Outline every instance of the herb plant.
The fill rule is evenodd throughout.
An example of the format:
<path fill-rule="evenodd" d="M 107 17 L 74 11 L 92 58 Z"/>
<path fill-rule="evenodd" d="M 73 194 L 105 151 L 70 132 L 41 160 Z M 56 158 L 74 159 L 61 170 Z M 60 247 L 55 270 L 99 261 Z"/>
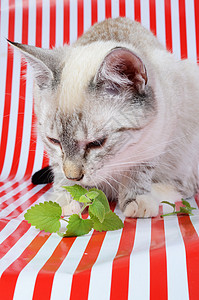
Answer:
<path fill-rule="evenodd" d="M 170 215 L 183 214 L 193 215 L 192 210 L 197 209 L 193 207 L 192 208 L 189 202 L 183 199 L 182 200 L 182 204 L 185 206 L 180 206 L 179 211 L 176 211 L 176 205 L 167 201 L 163 201 L 160 203 L 164 203 L 169 205 L 173 207 L 173 212 L 161 215 L 161 217 L 170 216 Z"/>
<path fill-rule="evenodd" d="M 80 236 L 89 233 L 93 229 L 101 232 L 104 231 L 111 231 L 123 228 L 123 223 L 119 217 L 113 212 L 110 209 L 108 201 L 105 195 L 102 191 L 95 188 L 88 190 L 78 185 L 72 186 L 64 186 L 63 188 L 67 190 L 76 201 L 82 203 L 82 208 L 79 214 L 74 214 L 70 216 L 68 220 L 61 217 L 62 213 L 62 210 L 59 204 L 51 201 L 38 204 L 30 208 L 24 216 L 27 221 L 38 229 L 51 233 L 55 232 L 63 237 Z M 64 220 L 68 223 L 66 227 L 66 232 L 62 233 L 59 231 L 61 226 L 60 220 Z M 91 218 L 85 219 L 82 218 L 82 212 L 86 209 L 84 208 L 88 208 L 88 213 Z"/>

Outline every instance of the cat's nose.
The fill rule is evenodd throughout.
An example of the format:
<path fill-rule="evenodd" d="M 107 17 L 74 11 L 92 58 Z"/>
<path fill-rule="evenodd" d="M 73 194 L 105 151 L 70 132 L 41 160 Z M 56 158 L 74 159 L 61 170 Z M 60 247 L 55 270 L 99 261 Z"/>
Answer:
<path fill-rule="evenodd" d="M 68 177 L 66 176 L 68 180 L 77 181 L 81 181 L 79 180 L 83 179 L 84 175 L 83 173 L 80 177 L 74 178 Z"/>
<path fill-rule="evenodd" d="M 74 181 L 80 181 L 84 176 L 82 168 L 82 165 L 77 163 L 77 162 L 72 161 L 68 160 L 64 161 L 63 170 L 67 179 Z"/>

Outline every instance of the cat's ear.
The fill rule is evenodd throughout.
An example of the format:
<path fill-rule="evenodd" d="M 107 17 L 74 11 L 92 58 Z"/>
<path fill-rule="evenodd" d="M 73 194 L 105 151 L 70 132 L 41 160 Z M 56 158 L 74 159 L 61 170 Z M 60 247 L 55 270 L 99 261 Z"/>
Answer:
<path fill-rule="evenodd" d="M 147 74 L 145 66 L 141 59 L 134 53 L 130 50 L 126 48 L 122 47 L 118 47 L 113 49 L 108 53 L 101 65 L 97 73 L 95 78 L 95 82 L 100 86 L 102 86 L 111 93 L 119 93 L 123 89 L 130 88 L 135 91 L 141 94 L 144 93 L 146 82 L 147 84 Z"/>
<path fill-rule="evenodd" d="M 32 67 L 34 75 L 35 80 L 40 89 L 44 89 L 54 85 L 57 83 L 60 75 L 58 71 L 59 70 L 58 68 L 60 64 L 60 59 L 59 55 L 56 55 L 55 51 L 36 47 L 18 43 L 12 42 L 8 40 L 8 43 L 15 48 L 17 48 L 22 54 L 26 60 Z"/>

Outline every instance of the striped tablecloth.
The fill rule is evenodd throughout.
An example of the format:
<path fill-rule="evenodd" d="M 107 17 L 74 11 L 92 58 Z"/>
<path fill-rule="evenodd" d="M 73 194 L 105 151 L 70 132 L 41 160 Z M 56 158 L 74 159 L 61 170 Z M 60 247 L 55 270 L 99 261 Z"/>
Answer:
<path fill-rule="evenodd" d="M 33 186 L 30 181 L 31 174 L 49 163 L 41 141 L 34 129 L 35 117 L 33 109 L 32 85 L 29 66 L 22 65 L 19 54 L 9 52 L 5 38 L 15 41 L 48 48 L 72 42 L 94 23 L 109 17 L 125 16 L 139 21 L 156 34 L 162 43 L 180 59 L 188 57 L 196 62 L 199 57 L 199 0 L 80 0 L 36 0 L 0 0 L 0 139 L 0 171 L 1 175 L 0 196 L 0 300 L 45 300 L 50 299 L 99 300 L 143 300 L 147 299 L 158 300 L 199 300 L 199 210 L 194 211 L 194 216 L 187 216 L 145 219 L 124 219 L 116 205 L 115 211 L 124 221 L 124 229 L 112 232 L 94 232 L 82 237 L 61 239 L 58 235 L 39 232 L 24 221 L 24 214 L 31 205 L 50 199 L 52 190 L 50 185 Z M 199 208 L 199 195 L 190 200 L 192 206 Z M 20 79 L 27 73 L 27 80 Z"/>

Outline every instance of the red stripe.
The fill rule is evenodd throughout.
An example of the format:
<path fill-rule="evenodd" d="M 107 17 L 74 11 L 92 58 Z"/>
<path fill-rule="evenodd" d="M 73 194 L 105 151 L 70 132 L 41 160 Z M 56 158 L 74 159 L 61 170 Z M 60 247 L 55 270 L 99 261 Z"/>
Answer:
<path fill-rule="evenodd" d="M 0 204 L 0 210 L 2 210 L 9 206 L 11 204 L 15 201 L 17 200 L 24 195 L 34 187 L 31 183 L 30 185 L 25 188 L 21 191 L 20 191 L 16 194 L 11 197 Z"/>
<path fill-rule="evenodd" d="M 25 266 L 33 259 L 40 249 L 45 243 L 49 237 L 50 236 L 42 232 L 40 232 L 23 252 L 3 273 L 0 279 L 0 289 L 1 299 L 12 300 L 13 298 L 15 288 L 18 276 Z"/>
<path fill-rule="evenodd" d="M 119 0 L 119 14 L 121 17 L 125 17 L 126 15 L 126 5 L 125 0 Z"/>
<path fill-rule="evenodd" d="M 195 196 L 195 200 L 198 207 L 199 209 L 199 194 L 196 194 Z"/>
<path fill-rule="evenodd" d="M 186 19 L 185 4 L 185 0 L 179 0 L 179 15 L 180 31 L 180 35 L 181 53 L 181 58 L 183 59 L 187 58 L 187 41 L 186 24 Z"/>
<path fill-rule="evenodd" d="M 134 19 L 139 22 L 141 21 L 141 9 L 140 0 L 134 0 Z"/>
<path fill-rule="evenodd" d="M 70 39 L 70 29 L 69 31 L 70 27 L 70 0 L 65 0 L 64 3 L 64 36 L 63 41 L 68 44 Z"/>
<path fill-rule="evenodd" d="M 92 0 L 91 3 L 91 21 L 92 25 L 98 21 L 98 11 L 97 13 L 98 5 L 98 0 Z"/>
<path fill-rule="evenodd" d="M 50 5 L 50 48 L 55 47 L 55 43 L 56 39 L 55 41 L 56 33 L 56 0 L 51 0 Z"/>
<path fill-rule="evenodd" d="M 197 61 L 199 61 L 199 2 L 198 0 L 194 0 L 194 4 L 195 18 L 195 23 L 196 39 L 196 49 L 197 57 Z"/>
<path fill-rule="evenodd" d="M 150 18 L 150 29 L 155 35 L 157 34 L 156 25 L 156 0 L 150 0 L 149 2 Z"/>
<path fill-rule="evenodd" d="M 12 52 L 8 51 L 7 60 L 7 64 L 6 85 L 5 97 L 4 106 L 3 122 L 2 127 L 2 134 L 0 148 L 0 175 L 1 173 L 3 168 L 5 157 L 7 145 L 8 132 L 9 128 L 10 113 L 11 103 L 12 83 L 13 71 L 13 56 Z M 9 16 L 8 35 L 8 39 L 12 41 L 14 41 L 14 36 L 15 16 L 15 7 L 12 6 L 12 9 L 10 6 L 9 12 Z M 13 1 L 9 0 L 9 6 L 13 5 L 14 3 Z"/>
<path fill-rule="evenodd" d="M 112 11 L 111 0 L 105 0 L 105 17 L 107 18 L 111 18 L 112 16 Z"/>
<path fill-rule="evenodd" d="M 7 194 L 8 193 L 13 190 L 17 187 L 18 187 L 20 183 L 19 182 L 15 182 L 14 184 L 13 182 L 13 185 L 4 190 L 3 189 L 0 193 L 0 198 Z"/>
<path fill-rule="evenodd" d="M 33 297 L 33 300 L 39 300 L 42 294 L 42 300 L 49 300 L 51 296 L 51 293 L 53 281 L 55 273 L 58 269 L 67 255 L 73 244 L 76 238 L 65 238 L 67 239 L 62 239 L 61 241 L 56 248 L 52 255 L 45 264 L 39 272 L 36 279 Z"/>
<path fill-rule="evenodd" d="M 22 78 L 20 81 L 19 101 L 18 112 L 17 128 L 16 132 L 15 147 L 14 151 L 13 160 L 9 176 L 9 179 L 12 180 L 15 176 L 16 175 L 19 164 L 20 158 L 22 141 L 23 133 L 24 118 L 25 102 L 26 88 L 26 84 Z M 25 65 L 21 65 L 20 79 L 22 76 L 25 72 L 26 74 L 26 67 Z"/>
<path fill-rule="evenodd" d="M 71 291 L 70 300 L 74 300 L 79 299 L 83 300 L 88 298 L 89 285 L 90 279 L 91 269 L 97 258 L 99 253 L 106 234 L 106 232 L 98 233 L 100 232 L 94 232 L 92 235 L 80 262 L 73 276 Z"/>
<path fill-rule="evenodd" d="M 189 296 L 191 300 L 198 300 L 199 292 L 198 293 L 199 267 L 199 257 L 198 253 L 199 245 L 199 239 L 198 235 L 195 230 L 193 225 L 190 220 L 190 216 L 179 216 L 178 219 L 178 223 L 179 221 L 180 228 L 184 242 L 186 254 L 187 271 L 188 283 L 189 292 Z"/>
<path fill-rule="evenodd" d="M 21 64 L 21 71 L 20 76 L 21 80 L 20 80 L 19 101 L 18 113 L 17 128 L 16 133 L 15 146 L 13 160 L 9 176 L 9 179 L 12 180 L 15 176 L 16 175 L 19 164 L 23 134 L 24 118 L 25 105 L 26 87 L 26 83 L 22 77 L 26 72 L 26 66 L 23 64 Z M 29 7 L 28 9 L 29 1 L 27 0 L 23 0 L 23 4 L 22 25 L 22 43 L 28 43 L 28 27 Z"/>
<path fill-rule="evenodd" d="M 9 222 L 12 218 L 16 218 L 25 210 L 31 205 L 33 205 L 39 198 L 40 197 L 50 188 L 50 185 L 47 185 L 42 188 L 42 189 L 37 192 L 32 196 L 23 204 L 17 208 L 12 212 L 5 218 L 0 219 L 0 230 L 4 230 L 3 229 Z M 25 194 L 25 190 L 24 188 L 24 192 Z"/>
<path fill-rule="evenodd" d="M 37 47 L 41 47 L 42 45 L 42 1 L 36 1 L 36 45 Z"/>
<path fill-rule="evenodd" d="M 137 220 L 135 219 L 126 218 L 124 222 L 124 227 L 122 233 L 120 242 L 117 253 L 115 257 L 113 262 L 112 273 L 112 279 L 110 296 L 110 300 L 120 299 L 124 300 L 128 299 L 129 276 L 129 271 L 130 255 L 132 251 L 134 243 L 135 236 L 136 224 Z"/>
<path fill-rule="evenodd" d="M 167 50 L 171 51 L 171 53 L 173 48 L 172 43 L 172 32 L 171 15 L 171 0 L 165 0 L 165 28 L 166 42 L 166 46 Z"/>
<path fill-rule="evenodd" d="M 0 259 L 10 250 L 23 235 L 27 232 L 31 225 L 27 222 L 24 220 L 23 220 L 12 234 L 5 239 L 0 245 Z"/>
<path fill-rule="evenodd" d="M 77 11 L 77 16 L 78 20 L 77 23 L 78 21 L 77 28 L 77 34 L 79 38 L 83 33 L 84 29 L 84 7 L 83 0 L 78 0 L 77 6 L 78 4 Z"/>
<path fill-rule="evenodd" d="M 153 218 L 151 220 L 151 235 L 150 258 L 150 299 L 159 299 L 163 300 L 168 298 L 167 285 L 167 268 L 166 253 L 165 240 L 164 221 L 163 219 Z"/>

